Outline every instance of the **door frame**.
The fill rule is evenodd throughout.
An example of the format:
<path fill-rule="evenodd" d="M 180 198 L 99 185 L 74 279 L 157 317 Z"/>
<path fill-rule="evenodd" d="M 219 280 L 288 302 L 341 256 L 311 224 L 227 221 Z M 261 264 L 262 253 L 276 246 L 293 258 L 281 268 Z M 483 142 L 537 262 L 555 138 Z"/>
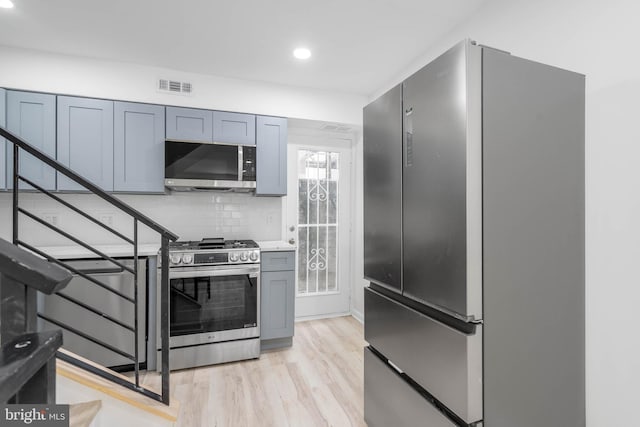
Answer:
<path fill-rule="evenodd" d="M 296 308 L 295 320 L 299 321 L 342 316 L 351 314 L 353 293 L 352 282 L 354 270 L 352 261 L 354 256 L 352 248 L 353 240 L 353 225 L 354 221 L 353 200 L 357 193 L 354 187 L 354 148 L 357 142 L 356 134 L 352 132 L 345 133 L 331 132 L 313 128 L 294 128 L 290 127 L 287 144 L 288 156 L 293 152 L 297 153 L 299 149 L 337 151 L 348 156 L 346 177 L 349 181 L 349 192 L 344 211 L 345 215 L 344 224 L 340 228 L 341 233 L 346 232 L 346 250 L 340 252 L 340 260 L 339 269 L 347 268 L 346 272 L 339 274 L 347 280 L 344 289 L 346 296 L 346 309 L 330 312 L 310 315 L 300 314 Z M 287 196 L 282 198 L 282 236 L 285 241 L 289 241 L 288 218 L 289 213 L 288 206 L 289 198 L 298 196 L 288 192 Z M 320 298 L 326 295 L 297 296 L 298 274 L 297 228 L 296 230 L 296 270 L 295 281 L 296 303 L 299 299 Z M 294 173 L 289 168 L 289 173 Z"/>

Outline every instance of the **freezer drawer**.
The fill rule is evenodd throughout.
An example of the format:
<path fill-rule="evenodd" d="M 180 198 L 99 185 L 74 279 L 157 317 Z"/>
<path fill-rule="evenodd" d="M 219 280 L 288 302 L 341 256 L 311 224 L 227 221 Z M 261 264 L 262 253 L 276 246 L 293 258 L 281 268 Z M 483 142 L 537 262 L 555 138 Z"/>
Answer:
<path fill-rule="evenodd" d="M 445 416 L 411 386 L 396 372 L 367 348 L 364 348 L 364 414 L 368 427 L 411 427 L 418 426 L 441 427 L 455 427 L 456 425 Z"/>
<path fill-rule="evenodd" d="M 468 424 L 482 420 L 482 325 L 476 326 L 475 333 L 469 334 L 463 333 L 387 297 L 369 288 L 365 288 L 365 340 L 370 344 L 449 409 Z"/>

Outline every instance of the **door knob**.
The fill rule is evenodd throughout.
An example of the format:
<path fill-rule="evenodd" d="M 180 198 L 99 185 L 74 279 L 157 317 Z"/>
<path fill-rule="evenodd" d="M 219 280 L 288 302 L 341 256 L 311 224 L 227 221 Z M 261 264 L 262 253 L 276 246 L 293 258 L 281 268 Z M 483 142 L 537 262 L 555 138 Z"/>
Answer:
<path fill-rule="evenodd" d="M 295 241 L 292 237 L 288 242 L 293 245 L 294 243 L 295 245 Z"/>
<path fill-rule="evenodd" d="M 295 225 L 294 227 L 293 225 L 289 227 L 289 230 L 293 232 L 294 230 L 295 232 Z"/>

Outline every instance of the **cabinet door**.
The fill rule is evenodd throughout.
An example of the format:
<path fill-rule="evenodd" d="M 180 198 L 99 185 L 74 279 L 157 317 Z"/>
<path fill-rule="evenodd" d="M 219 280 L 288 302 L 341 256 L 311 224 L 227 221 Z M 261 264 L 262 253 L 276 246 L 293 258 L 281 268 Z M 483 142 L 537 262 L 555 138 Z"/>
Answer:
<path fill-rule="evenodd" d="M 58 99 L 58 161 L 65 165 L 89 181 L 106 191 L 113 191 L 113 101 L 84 98 L 65 97 L 61 96 Z M 58 190 L 84 191 L 84 188 L 58 173 Z"/>
<path fill-rule="evenodd" d="M 52 158 L 56 158 L 56 116 L 55 95 L 27 92 L 7 91 L 7 129 Z M 19 155 L 19 173 L 36 184 L 48 190 L 54 190 L 56 186 L 56 179 L 55 170 L 30 154 L 21 151 Z M 12 176 L 13 172 L 13 144 L 7 144 L 7 188 L 13 188 Z M 21 183 L 19 188 L 30 188 L 27 184 Z"/>
<path fill-rule="evenodd" d="M 256 145 L 256 115 L 215 111 L 213 113 L 213 140 L 217 142 L 248 145 Z"/>
<path fill-rule="evenodd" d="M 258 116 L 257 121 L 256 160 L 257 164 L 256 173 L 256 195 L 264 195 L 282 196 L 287 194 L 287 118 Z"/>
<path fill-rule="evenodd" d="M 6 142 L 4 138 L 0 138 L 0 190 L 6 189 L 7 176 L 6 149 Z M 1 88 L 0 89 L 0 127 L 6 128 L 6 90 Z"/>
<path fill-rule="evenodd" d="M 211 142 L 213 139 L 213 112 L 209 110 L 194 109 L 175 107 L 166 107 L 166 138 L 169 139 L 185 141 L 192 141 Z"/>
<path fill-rule="evenodd" d="M 295 251 L 273 251 L 269 252 L 261 252 L 261 271 L 265 272 L 268 271 L 284 271 L 295 270 Z"/>
<path fill-rule="evenodd" d="M 151 192 L 164 192 L 164 149 L 165 127 L 165 110 L 163 106 L 122 102 L 115 102 L 114 110 L 114 191 Z"/>
<path fill-rule="evenodd" d="M 261 290 L 261 315 L 260 336 L 262 340 L 289 337 L 293 336 L 294 330 L 295 275 L 294 271 L 278 271 L 276 272 L 263 272 L 261 276 L 262 277 Z"/>

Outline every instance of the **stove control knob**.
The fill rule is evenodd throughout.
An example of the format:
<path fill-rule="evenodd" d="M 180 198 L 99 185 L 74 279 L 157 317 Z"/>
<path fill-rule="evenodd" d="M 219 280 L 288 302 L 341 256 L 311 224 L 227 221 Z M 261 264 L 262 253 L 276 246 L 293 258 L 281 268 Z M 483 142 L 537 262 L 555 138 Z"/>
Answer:
<path fill-rule="evenodd" d="M 232 262 L 238 262 L 238 254 L 235 252 L 231 252 L 229 255 L 229 261 Z"/>
<path fill-rule="evenodd" d="M 243 251 L 240 255 L 240 259 L 242 262 L 246 262 L 248 259 L 248 253 L 245 251 Z"/>
<path fill-rule="evenodd" d="M 181 254 L 171 254 L 170 257 L 170 263 L 175 265 L 176 264 L 180 264 L 182 258 Z"/>
<path fill-rule="evenodd" d="M 254 262 L 258 261 L 259 255 L 257 251 L 252 251 L 249 256 L 250 260 L 253 262 Z"/>
<path fill-rule="evenodd" d="M 193 264 L 193 254 L 189 253 L 185 253 L 184 255 L 183 253 L 182 260 L 183 264 Z"/>

